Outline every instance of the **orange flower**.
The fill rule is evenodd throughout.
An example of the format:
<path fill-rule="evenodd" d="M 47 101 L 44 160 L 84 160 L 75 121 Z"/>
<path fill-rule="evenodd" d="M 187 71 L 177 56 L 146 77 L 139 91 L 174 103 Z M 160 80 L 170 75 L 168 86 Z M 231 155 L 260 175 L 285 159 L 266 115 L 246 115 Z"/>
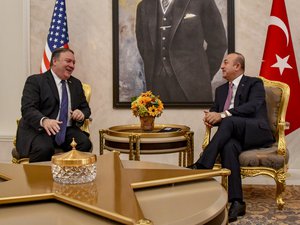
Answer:
<path fill-rule="evenodd" d="M 135 116 L 141 116 L 139 117 L 150 116 L 156 117 L 160 116 L 164 108 L 162 101 L 159 98 L 159 96 L 155 96 L 151 91 L 146 91 L 148 92 L 141 93 L 140 96 L 136 97 L 133 97 L 131 103 L 131 107 L 132 111 Z"/>

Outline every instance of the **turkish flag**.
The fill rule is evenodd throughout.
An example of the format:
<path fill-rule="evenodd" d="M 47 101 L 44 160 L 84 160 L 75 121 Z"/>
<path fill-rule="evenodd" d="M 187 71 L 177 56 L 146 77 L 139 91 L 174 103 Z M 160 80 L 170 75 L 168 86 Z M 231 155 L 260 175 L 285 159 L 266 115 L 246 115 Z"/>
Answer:
<path fill-rule="evenodd" d="M 300 127 L 300 85 L 297 67 L 288 20 L 285 4 L 284 0 L 273 0 L 270 23 L 268 27 L 267 35 L 264 52 L 262 63 L 260 71 L 260 76 L 264 77 L 271 80 L 275 80 L 283 82 L 289 85 L 290 89 L 290 97 L 286 117 L 286 121 L 290 122 L 290 128 L 286 132 L 287 135 Z"/>

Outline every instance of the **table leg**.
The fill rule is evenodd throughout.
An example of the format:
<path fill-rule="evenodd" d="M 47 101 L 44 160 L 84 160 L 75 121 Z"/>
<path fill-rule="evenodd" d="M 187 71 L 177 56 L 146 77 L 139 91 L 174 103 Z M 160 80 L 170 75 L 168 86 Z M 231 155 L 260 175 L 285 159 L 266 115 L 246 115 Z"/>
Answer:
<path fill-rule="evenodd" d="M 179 152 L 179 159 L 178 164 L 179 166 L 183 166 L 183 162 L 182 161 L 184 153 L 185 152 L 180 151 L 182 152 Z"/>
<path fill-rule="evenodd" d="M 135 141 L 136 145 L 135 158 L 136 161 L 140 161 L 140 135 L 135 135 Z"/>
<path fill-rule="evenodd" d="M 100 144 L 99 149 L 99 154 L 102 155 L 103 154 L 104 146 L 104 136 L 105 130 L 99 130 L 99 146 Z"/>
<path fill-rule="evenodd" d="M 134 152 L 133 154 L 134 148 L 134 136 L 133 135 L 129 135 L 129 160 L 133 160 L 134 158 Z"/>
<path fill-rule="evenodd" d="M 188 163 L 190 166 L 194 161 L 194 133 L 192 130 L 190 133 L 190 161 Z"/>
<path fill-rule="evenodd" d="M 194 132 L 187 132 L 185 136 L 187 141 L 187 148 L 185 153 L 186 157 L 186 161 L 184 163 L 186 164 L 183 166 L 191 165 L 193 163 L 194 157 Z"/>

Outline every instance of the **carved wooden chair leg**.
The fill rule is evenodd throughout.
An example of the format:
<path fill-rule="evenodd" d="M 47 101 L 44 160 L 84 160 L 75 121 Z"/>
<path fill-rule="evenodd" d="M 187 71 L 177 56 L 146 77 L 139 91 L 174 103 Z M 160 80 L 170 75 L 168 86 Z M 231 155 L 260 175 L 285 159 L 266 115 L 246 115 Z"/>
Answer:
<path fill-rule="evenodd" d="M 282 210 L 285 203 L 283 200 L 283 196 L 282 195 L 285 189 L 286 185 L 285 181 L 276 180 L 276 200 L 278 208 L 278 209 Z"/>

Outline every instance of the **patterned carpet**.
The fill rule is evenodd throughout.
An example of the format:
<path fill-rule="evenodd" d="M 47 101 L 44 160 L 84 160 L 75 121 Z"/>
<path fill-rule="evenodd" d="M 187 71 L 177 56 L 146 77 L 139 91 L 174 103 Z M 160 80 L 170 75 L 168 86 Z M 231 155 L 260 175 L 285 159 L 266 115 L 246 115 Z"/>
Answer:
<path fill-rule="evenodd" d="M 277 207 L 275 197 L 275 185 L 244 185 L 243 188 L 244 194 L 244 198 L 247 205 L 246 211 L 246 215 L 240 218 L 235 222 L 229 224 L 234 225 L 295 225 L 300 224 L 300 186 L 287 186 L 283 197 L 285 204 L 283 210 L 278 210 Z"/>

